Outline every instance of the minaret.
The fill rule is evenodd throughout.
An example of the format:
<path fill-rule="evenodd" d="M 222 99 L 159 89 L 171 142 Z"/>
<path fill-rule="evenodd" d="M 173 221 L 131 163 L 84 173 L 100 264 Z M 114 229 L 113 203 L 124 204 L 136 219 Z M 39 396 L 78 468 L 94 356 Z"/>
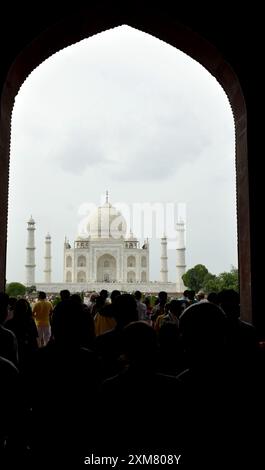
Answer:
<path fill-rule="evenodd" d="M 186 270 L 185 257 L 185 240 L 184 242 L 185 228 L 184 221 L 180 218 L 176 225 L 177 238 L 176 261 L 176 290 L 178 293 L 182 293 L 184 291 L 185 287 L 183 282 L 182 277 Z"/>
<path fill-rule="evenodd" d="M 51 266 L 51 237 L 49 233 L 48 233 L 45 238 L 45 246 L 44 265 L 44 282 L 47 283 L 51 283 L 51 271 L 52 273 Z"/>
<path fill-rule="evenodd" d="M 35 259 L 35 238 L 34 234 L 35 228 L 35 222 L 31 216 L 28 222 L 28 228 L 27 226 L 28 234 L 27 240 L 26 255 L 26 262 L 25 266 L 26 270 L 26 286 L 30 287 L 31 286 L 35 285 L 35 266 L 36 268 Z"/>
<path fill-rule="evenodd" d="M 161 282 L 165 283 L 168 282 L 168 265 L 167 260 L 168 262 L 167 251 L 167 239 L 165 235 L 161 238 L 161 259 L 160 257 L 161 263 L 160 276 Z"/>

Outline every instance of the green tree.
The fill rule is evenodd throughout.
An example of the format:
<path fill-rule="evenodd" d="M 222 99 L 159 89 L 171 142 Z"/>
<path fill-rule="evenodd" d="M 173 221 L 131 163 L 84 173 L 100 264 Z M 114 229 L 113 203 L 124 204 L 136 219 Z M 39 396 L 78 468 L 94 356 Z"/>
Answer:
<path fill-rule="evenodd" d="M 32 294 L 32 293 L 36 292 L 36 286 L 33 285 L 29 287 L 26 287 L 26 293 L 28 294 Z"/>
<path fill-rule="evenodd" d="M 220 290 L 220 281 L 219 277 L 210 273 L 208 273 L 205 277 L 203 283 L 203 289 L 206 293 L 215 292 L 219 292 Z"/>
<path fill-rule="evenodd" d="M 204 281 L 206 277 L 209 273 L 207 268 L 203 265 L 202 264 L 198 264 L 192 268 L 187 271 L 182 277 L 183 282 L 186 287 L 197 292 L 201 289 L 202 289 L 204 285 Z"/>
<path fill-rule="evenodd" d="M 9 296 L 14 297 L 20 296 L 24 296 L 26 292 L 26 286 L 25 286 L 22 284 L 17 282 L 13 282 L 6 285 L 6 292 Z"/>
<path fill-rule="evenodd" d="M 234 267 L 232 267 L 230 272 L 224 272 L 222 273 L 218 276 L 220 285 L 220 290 L 225 289 L 233 289 L 238 292 L 239 292 L 239 284 L 238 271 L 239 270 Z"/>

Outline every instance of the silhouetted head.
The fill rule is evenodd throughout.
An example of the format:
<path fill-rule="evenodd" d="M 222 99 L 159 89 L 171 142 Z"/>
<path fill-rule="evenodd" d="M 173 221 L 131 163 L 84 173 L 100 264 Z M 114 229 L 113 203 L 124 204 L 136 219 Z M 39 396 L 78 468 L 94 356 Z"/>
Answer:
<path fill-rule="evenodd" d="M 71 300 L 72 305 L 82 305 L 83 303 L 83 302 L 80 295 L 76 293 L 71 295 L 69 300 Z"/>
<path fill-rule="evenodd" d="M 172 299 L 168 305 L 169 307 L 169 311 L 178 318 L 180 317 L 180 316 L 183 312 L 185 308 L 185 304 L 183 301 L 179 300 L 177 300 L 173 299 L 173 301 Z"/>
<path fill-rule="evenodd" d="M 114 317 L 119 327 L 125 326 L 131 322 L 137 321 L 138 317 L 137 306 L 135 298 L 129 294 L 123 294 L 116 298 L 113 305 L 114 307 Z"/>
<path fill-rule="evenodd" d="M 183 294 L 184 296 L 184 297 L 188 298 L 189 294 L 189 290 L 184 290 Z"/>
<path fill-rule="evenodd" d="M 224 313 L 217 305 L 207 302 L 193 304 L 187 308 L 181 315 L 179 319 L 179 324 L 180 330 L 186 351 L 190 354 L 191 358 L 195 360 L 202 355 L 207 356 L 210 361 L 212 356 L 221 352 L 222 352 L 225 344 L 226 330 L 226 318 Z"/>
<path fill-rule="evenodd" d="M 216 292 L 210 292 L 207 297 L 207 299 L 208 301 L 217 305 L 219 304 L 219 300 L 218 295 Z"/>
<path fill-rule="evenodd" d="M 111 293 L 110 297 L 112 304 L 115 300 L 115 299 L 121 295 L 121 292 L 118 290 L 113 290 Z"/>
<path fill-rule="evenodd" d="M 139 291 L 135 291 L 134 296 L 137 301 L 140 301 L 142 297 L 142 293 Z"/>
<path fill-rule="evenodd" d="M 41 290 L 38 294 L 38 299 L 41 300 L 45 300 L 46 298 L 46 293 L 42 291 Z"/>
<path fill-rule="evenodd" d="M 122 338 L 123 350 L 128 358 L 130 363 L 138 368 L 143 369 L 152 369 L 155 364 L 157 356 L 157 337 L 155 332 L 153 328 L 145 322 L 138 321 L 128 324 L 124 329 L 122 334 Z"/>
<path fill-rule="evenodd" d="M 29 302 L 25 299 L 18 299 L 16 303 L 14 309 L 14 317 L 13 317 L 17 322 L 22 323 L 27 323 L 30 318 L 32 317 L 32 313 L 31 308 Z"/>
<path fill-rule="evenodd" d="M 2 324 L 4 323 L 6 319 L 8 314 L 8 310 L 9 298 L 8 294 L 1 292 L 0 293 L 0 324 Z"/>
<path fill-rule="evenodd" d="M 70 298 L 70 294 L 71 295 L 69 290 L 65 289 L 66 290 L 61 290 L 60 292 L 60 296 L 62 301 L 68 300 Z"/>
<path fill-rule="evenodd" d="M 69 347 L 83 346 L 88 347 L 91 345 L 94 339 L 94 323 L 92 317 L 84 310 L 80 296 L 74 295 L 66 302 L 61 302 L 58 304 L 53 316 L 52 327 L 52 331 L 56 344 L 63 345 Z"/>
<path fill-rule="evenodd" d="M 193 290 L 188 290 L 187 292 L 187 296 L 190 301 L 194 301 L 195 299 L 195 291 Z"/>
<path fill-rule="evenodd" d="M 104 289 L 103 288 L 100 292 L 100 295 L 105 301 L 108 297 L 108 291 Z"/>
<path fill-rule="evenodd" d="M 235 319 L 239 318 L 240 314 L 240 298 L 239 293 L 232 289 L 224 289 L 218 293 L 218 302 L 220 306 L 223 310 L 229 319 Z"/>
<path fill-rule="evenodd" d="M 165 305 L 167 301 L 167 293 L 165 291 L 161 291 L 161 293 L 160 291 L 158 295 L 159 301 L 159 302 L 161 305 Z"/>

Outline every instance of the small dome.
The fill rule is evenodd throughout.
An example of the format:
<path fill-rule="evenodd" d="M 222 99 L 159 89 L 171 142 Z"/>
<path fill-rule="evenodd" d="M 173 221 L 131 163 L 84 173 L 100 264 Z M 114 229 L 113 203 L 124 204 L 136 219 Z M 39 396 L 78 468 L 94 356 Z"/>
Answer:
<path fill-rule="evenodd" d="M 28 222 L 28 224 L 35 224 L 35 222 L 33 218 L 32 219 L 32 214 Z"/>
<path fill-rule="evenodd" d="M 132 241 L 137 241 L 137 239 L 138 238 L 134 237 L 132 230 L 131 230 L 128 238 L 126 239 Z"/>

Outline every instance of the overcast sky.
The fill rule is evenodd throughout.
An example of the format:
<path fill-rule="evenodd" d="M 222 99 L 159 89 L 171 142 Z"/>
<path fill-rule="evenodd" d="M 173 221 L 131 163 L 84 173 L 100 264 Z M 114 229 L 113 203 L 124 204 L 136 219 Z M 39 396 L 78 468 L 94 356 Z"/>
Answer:
<path fill-rule="evenodd" d="M 36 282 L 43 282 L 44 237 L 48 231 L 52 237 L 52 280 L 60 283 L 63 279 L 63 246 L 65 234 L 73 242 L 83 217 L 80 209 L 87 203 L 99 204 L 107 188 L 110 193 L 110 202 L 129 203 L 156 202 L 182 204 L 186 206 L 186 253 L 187 269 L 199 263 L 205 264 L 211 272 L 217 274 L 237 265 L 234 121 L 231 109 L 224 91 L 213 77 L 199 64 L 183 53 L 155 38 L 126 26 L 122 26 L 87 39 L 54 55 L 33 71 L 21 88 L 16 98 L 12 119 L 7 274 L 7 281 L 25 281 L 25 254 L 27 221 L 31 214 L 36 222 Z M 150 279 L 160 280 L 160 240 L 152 239 L 150 245 L 151 252 Z M 175 282 L 175 252 L 173 244 L 169 252 L 169 279 Z"/>

